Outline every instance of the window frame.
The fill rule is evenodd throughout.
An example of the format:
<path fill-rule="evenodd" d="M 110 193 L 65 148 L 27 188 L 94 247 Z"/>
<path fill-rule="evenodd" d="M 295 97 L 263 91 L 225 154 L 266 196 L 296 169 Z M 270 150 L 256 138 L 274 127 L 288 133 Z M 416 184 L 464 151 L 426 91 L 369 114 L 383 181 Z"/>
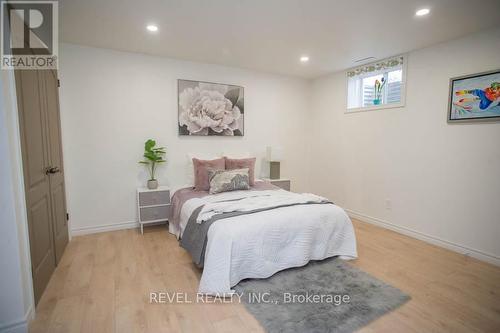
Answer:
<path fill-rule="evenodd" d="M 351 68 L 345 71 L 345 88 L 346 86 L 345 95 L 345 109 L 344 113 L 346 114 L 377 110 L 397 108 L 401 108 L 405 106 L 406 102 L 406 93 L 407 69 L 408 57 L 407 54 L 400 55 L 386 58 Z M 377 63 L 392 59 L 398 57 L 403 57 L 403 63 L 401 67 L 402 71 L 401 88 L 401 98 L 400 102 L 396 103 L 392 103 L 352 108 L 348 108 L 349 102 L 349 78 L 346 72 L 360 68 L 376 64 Z M 386 92 L 384 90 L 384 95 Z"/>

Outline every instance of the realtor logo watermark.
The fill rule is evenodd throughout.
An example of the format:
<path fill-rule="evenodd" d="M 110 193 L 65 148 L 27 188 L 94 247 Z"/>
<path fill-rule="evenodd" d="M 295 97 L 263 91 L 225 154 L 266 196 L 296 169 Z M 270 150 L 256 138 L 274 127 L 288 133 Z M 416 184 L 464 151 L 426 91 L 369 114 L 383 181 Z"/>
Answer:
<path fill-rule="evenodd" d="M 1 69 L 57 69 L 58 61 L 58 1 L 1 1 Z"/>

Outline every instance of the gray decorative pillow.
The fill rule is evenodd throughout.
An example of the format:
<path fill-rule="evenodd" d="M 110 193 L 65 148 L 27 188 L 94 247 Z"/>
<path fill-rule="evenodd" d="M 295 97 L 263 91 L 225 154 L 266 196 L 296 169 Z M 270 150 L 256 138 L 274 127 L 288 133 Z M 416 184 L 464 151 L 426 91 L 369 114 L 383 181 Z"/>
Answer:
<path fill-rule="evenodd" d="M 248 167 L 243 169 L 223 170 L 218 170 L 208 169 L 208 175 L 210 186 L 209 194 L 212 194 L 230 191 L 239 190 L 247 190 L 250 188 L 249 183 L 249 171 Z"/>

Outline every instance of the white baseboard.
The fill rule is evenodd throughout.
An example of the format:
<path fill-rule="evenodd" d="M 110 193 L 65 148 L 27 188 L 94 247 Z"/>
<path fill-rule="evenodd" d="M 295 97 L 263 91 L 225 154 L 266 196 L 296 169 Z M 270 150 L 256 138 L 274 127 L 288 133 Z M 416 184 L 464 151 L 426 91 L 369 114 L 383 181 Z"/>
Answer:
<path fill-rule="evenodd" d="M 93 226 L 76 228 L 71 229 L 71 236 L 85 235 L 88 234 L 104 232 L 111 231 L 138 228 L 140 224 L 136 221 L 130 221 L 128 222 L 123 222 Z"/>
<path fill-rule="evenodd" d="M 358 220 L 385 228 L 423 241 L 459 253 L 490 263 L 497 266 L 500 266 L 500 257 L 482 251 L 458 244 L 433 236 L 402 226 L 394 224 L 384 220 L 373 217 L 348 209 L 344 209 L 350 217 Z"/>
<path fill-rule="evenodd" d="M 29 321 L 30 321 L 35 318 L 34 317 L 33 307 L 31 305 L 24 316 L 24 317 L 20 319 L 10 323 L 5 324 L 1 326 L 0 327 L 0 332 L 3 333 L 27 333 L 28 331 L 28 327 Z"/>

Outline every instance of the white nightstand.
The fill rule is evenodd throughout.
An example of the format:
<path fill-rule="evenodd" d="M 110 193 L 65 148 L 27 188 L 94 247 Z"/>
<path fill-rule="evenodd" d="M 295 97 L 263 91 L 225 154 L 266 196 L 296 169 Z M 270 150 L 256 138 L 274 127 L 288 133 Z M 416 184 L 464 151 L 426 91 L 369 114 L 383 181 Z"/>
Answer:
<path fill-rule="evenodd" d="M 162 222 L 167 222 L 170 215 L 171 202 L 170 199 L 170 188 L 163 186 L 159 186 L 157 189 L 151 190 L 147 188 L 137 188 L 137 200 L 138 218 L 141 229 L 141 234 L 143 234 L 143 226 L 146 224 Z"/>
<path fill-rule="evenodd" d="M 291 185 L 291 180 L 289 179 L 273 179 L 265 178 L 264 180 L 269 182 L 274 185 L 288 191 L 290 191 Z"/>

